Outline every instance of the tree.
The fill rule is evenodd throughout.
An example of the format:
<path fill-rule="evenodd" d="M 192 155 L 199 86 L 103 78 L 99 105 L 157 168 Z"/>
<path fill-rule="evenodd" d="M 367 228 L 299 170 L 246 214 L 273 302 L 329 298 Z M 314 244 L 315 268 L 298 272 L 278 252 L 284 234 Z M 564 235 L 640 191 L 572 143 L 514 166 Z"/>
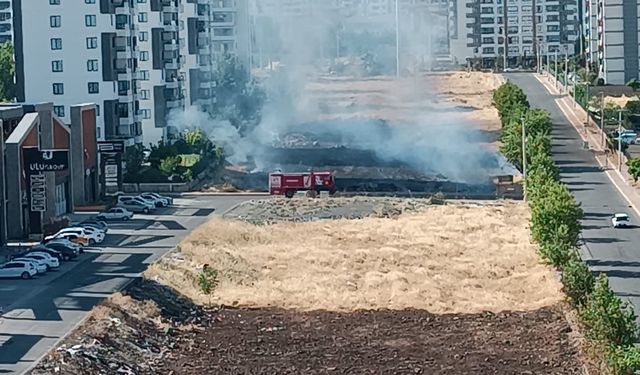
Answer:
<path fill-rule="evenodd" d="M 0 46 L 0 101 L 14 101 L 16 95 L 14 75 L 15 77 L 15 69 L 14 52 L 13 47 L 10 42 L 6 42 Z"/>
<path fill-rule="evenodd" d="M 205 264 L 203 268 L 198 277 L 198 284 L 203 294 L 207 295 L 209 299 L 209 307 L 211 304 L 211 296 L 219 284 L 218 271 L 214 269 L 210 268 L 208 264 Z"/>
<path fill-rule="evenodd" d="M 639 91 L 640 89 L 640 81 L 634 78 L 627 82 L 626 85 L 634 90 L 634 92 Z"/>
<path fill-rule="evenodd" d="M 556 181 L 552 181 L 545 185 L 536 203 L 532 206 L 531 225 L 532 236 L 537 243 L 544 244 L 557 242 L 560 239 L 564 240 L 569 245 L 574 246 L 578 243 L 579 234 L 581 230 L 580 221 L 582 217 L 582 210 L 571 193 L 565 185 Z M 566 233 L 555 232 L 561 229 L 566 231 Z"/>
<path fill-rule="evenodd" d="M 167 157 L 161 161 L 159 168 L 163 173 L 169 176 L 175 174 L 177 169 L 181 162 L 181 160 L 180 156 L 169 156 Z"/>
<path fill-rule="evenodd" d="M 126 168 L 126 174 L 123 178 L 128 181 L 137 179 L 135 177 L 139 175 L 143 168 L 143 164 L 145 159 L 144 151 L 144 147 L 140 144 L 135 144 L 135 145 L 127 147 L 124 154 L 124 160 Z"/>
<path fill-rule="evenodd" d="M 595 284 L 595 277 L 586 264 L 574 253 L 574 254 L 563 269 L 562 276 L 562 282 L 564 286 L 564 290 L 574 306 L 579 307 L 583 306 L 592 292 Z"/>
<path fill-rule="evenodd" d="M 635 183 L 636 181 L 637 183 L 639 176 L 640 178 L 640 158 L 632 158 L 634 159 L 629 159 L 626 164 L 628 166 L 628 170 L 629 174 L 633 177 Z"/>

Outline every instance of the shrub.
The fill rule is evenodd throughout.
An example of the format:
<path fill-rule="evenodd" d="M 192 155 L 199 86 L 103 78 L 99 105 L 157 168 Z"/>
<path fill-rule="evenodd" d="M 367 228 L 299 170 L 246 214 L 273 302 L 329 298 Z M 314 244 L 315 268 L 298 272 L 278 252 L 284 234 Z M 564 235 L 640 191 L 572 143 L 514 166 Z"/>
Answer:
<path fill-rule="evenodd" d="M 625 108 L 630 114 L 640 114 L 640 100 L 630 100 L 626 103 Z"/>
<path fill-rule="evenodd" d="M 617 375 L 632 375 L 640 372 L 640 348 L 633 346 L 614 346 L 609 348 L 606 359 L 606 362 L 612 374 Z"/>
<path fill-rule="evenodd" d="M 596 280 L 595 286 L 584 307 L 578 312 L 585 327 L 587 337 L 604 346 L 614 345 L 617 346 L 626 346 L 633 345 L 637 338 L 636 316 L 628 304 L 619 299 L 610 288 L 607 276 L 601 273 Z"/>
<path fill-rule="evenodd" d="M 564 290 L 574 306 L 579 307 L 583 306 L 589 296 L 592 292 L 595 284 L 595 276 L 575 253 L 569 260 L 563 268 L 562 279 Z"/>
<path fill-rule="evenodd" d="M 556 181 L 552 181 L 544 186 L 537 200 L 532 206 L 531 227 L 532 235 L 535 241 L 541 244 L 552 243 L 552 239 L 557 240 L 558 229 L 563 225 L 566 225 L 566 232 L 565 237 L 570 245 L 576 245 L 581 228 L 579 223 L 582 216 L 582 210 L 575 200 L 573 196 L 565 185 Z"/>
<path fill-rule="evenodd" d="M 555 267 L 562 270 L 572 257 L 574 253 L 575 243 L 569 228 L 566 224 L 562 224 L 557 227 L 548 229 L 548 233 L 545 242 L 540 242 L 540 251 L 542 256 Z"/>

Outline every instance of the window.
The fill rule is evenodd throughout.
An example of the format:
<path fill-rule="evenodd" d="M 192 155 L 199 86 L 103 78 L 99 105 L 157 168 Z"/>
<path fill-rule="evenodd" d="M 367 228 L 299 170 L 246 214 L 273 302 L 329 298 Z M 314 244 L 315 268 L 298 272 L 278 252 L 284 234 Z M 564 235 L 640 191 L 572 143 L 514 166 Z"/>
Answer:
<path fill-rule="evenodd" d="M 141 80 L 149 80 L 149 71 L 140 71 L 141 75 Z"/>
<path fill-rule="evenodd" d="M 51 62 L 52 66 L 52 72 L 63 72 L 63 61 L 61 60 L 55 60 Z"/>
<path fill-rule="evenodd" d="M 97 105 L 96 103 L 96 116 L 100 116 L 100 105 Z M 99 139 L 99 136 L 98 137 Z"/>
<path fill-rule="evenodd" d="M 139 113 L 143 120 L 144 119 L 150 119 L 151 117 L 151 111 L 148 109 L 143 109 L 139 111 Z"/>
<path fill-rule="evenodd" d="M 84 0 L 85 2 L 85 4 L 95 4 L 95 0 Z"/>
<path fill-rule="evenodd" d="M 59 117 L 64 117 L 65 115 L 65 107 L 63 106 L 53 106 L 53 110 L 55 114 Z"/>
<path fill-rule="evenodd" d="M 61 16 L 50 16 L 50 27 L 55 28 L 61 27 Z"/>
<path fill-rule="evenodd" d="M 147 3 L 147 0 L 137 0 L 137 3 Z"/>
<path fill-rule="evenodd" d="M 98 24 L 97 23 L 96 15 L 85 15 L 85 25 L 88 27 L 94 27 Z"/>
<path fill-rule="evenodd" d="M 143 100 L 148 100 L 150 96 L 150 90 L 141 90 L 140 93 L 140 99 Z"/>
<path fill-rule="evenodd" d="M 56 95 L 63 95 L 64 93 L 64 84 L 62 83 L 53 83 L 52 88 L 53 86 L 53 94 Z"/>
<path fill-rule="evenodd" d="M 87 37 L 86 40 L 86 45 L 87 49 L 96 49 L 98 44 L 97 37 Z"/>
<path fill-rule="evenodd" d="M 140 61 L 148 61 L 149 59 L 149 52 L 147 51 L 141 51 L 140 54 Z"/>
<path fill-rule="evenodd" d="M 148 16 L 146 12 L 142 12 L 138 13 L 138 22 L 143 23 L 147 22 L 148 20 Z"/>
<path fill-rule="evenodd" d="M 51 38 L 50 41 L 52 50 L 61 50 L 62 48 L 62 39 L 60 38 Z"/>
<path fill-rule="evenodd" d="M 98 71 L 98 60 L 94 59 L 90 60 L 87 60 L 87 71 L 93 72 L 94 71 Z"/>
<path fill-rule="evenodd" d="M 148 41 L 148 32 L 144 31 L 141 31 L 139 36 L 139 40 L 142 42 L 143 41 Z"/>
<path fill-rule="evenodd" d="M 49 0 L 50 5 L 60 5 L 60 0 Z"/>
<path fill-rule="evenodd" d="M 98 94 L 99 92 L 99 83 L 97 82 L 88 82 L 88 93 L 91 94 Z"/>

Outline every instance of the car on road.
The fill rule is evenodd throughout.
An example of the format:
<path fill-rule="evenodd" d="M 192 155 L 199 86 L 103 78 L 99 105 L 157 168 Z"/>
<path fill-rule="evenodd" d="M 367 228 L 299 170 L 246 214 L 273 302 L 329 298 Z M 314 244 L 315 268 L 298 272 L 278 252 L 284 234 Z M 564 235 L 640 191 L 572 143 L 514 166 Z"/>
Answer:
<path fill-rule="evenodd" d="M 159 199 L 163 199 L 167 201 L 168 203 L 168 205 L 173 205 L 173 198 L 169 196 L 164 196 L 157 193 L 146 192 L 142 194 L 147 194 Z"/>
<path fill-rule="evenodd" d="M 20 258 L 31 259 L 38 261 L 45 265 L 48 270 L 52 268 L 56 268 L 60 266 L 58 259 L 52 256 L 45 252 L 32 252 L 25 254 L 21 255 Z"/>
<path fill-rule="evenodd" d="M 116 220 L 127 221 L 133 219 L 133 214 L 134 213 L 123 207 L 115 207 L 103 212 L 101 212 L 95 217 L 99 220 Z"/>
<path fill-rule="evenodd" d="M 35 267 L 38 274 L 43 274 L 47 272 L 48 270 L 47 264 L 42 260 L 35 259 L 24 257 L 21 257 L 23 256 L 13 259 L 13 261 L 17 261 L 28 262 L 32 263 Z"/>
<path fill-rule="evenodd" d="M 79 255 L 80 251 L 79 247 L 70 246 L 62 242 L 52 241 L 48 243 L 43 245 L 38 245 L 28 251 L 41 251 L 46 252 L 50 254 L 54 251 L 60 254 L 60 259 L 65 261 L 70 260 L 75 258 Z"/>
<path fill-rule="evenodd" d="M 629 227 L 630 225 L 629 216 L 625 213 L 616 213 L 611 217 L 612 225 L 615 228 L 620 228 Z"/>
<path fill-rule="evenodd" d="M 141 199 L 126 199 L 118 202 L 117 206 L 127 209 L 129 211 L 136 213 L 142 213 L 147 214 L 151 212 L 155 209 L 155 205 L 147 203 Z M 134 196 L 130 198 L 135 198 Z"/>
<path fill-rule="evenodd" d="M 161 198 L 156 197 L 150 194 L 142 193 L 137 196 L 149 202 L 154 204 L 157 207 L 165 207 L 169 205 L 169 204 L 168 200 Z"/>
<path fill-rule="evenodd" d="M 620 132 L 620 134 L 616 131 L 613 132 L 613 136 L 615 141 L 617 141 L 621 139 L 623 143 L 630 144 L 636 144 L 638 140 L 638 137 L 636 132 L 632 130 L 629 130 L 625 129 Z"/>
<path fill-rule="evenodd" d="M 37 274 L 37 270 L 35 266 L 32 262 L 20 261 L 11 261 L 4 264 L 0 265 L 0 278 L 18 278 L 27 279 L 31 278 Z"/>

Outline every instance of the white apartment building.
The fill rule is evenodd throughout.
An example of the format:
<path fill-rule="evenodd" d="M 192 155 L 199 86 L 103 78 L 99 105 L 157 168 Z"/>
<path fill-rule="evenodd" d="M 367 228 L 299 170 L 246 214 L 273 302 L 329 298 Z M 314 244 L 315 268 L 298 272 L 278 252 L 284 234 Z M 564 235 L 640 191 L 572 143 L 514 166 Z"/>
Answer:
<path fill-rule="evenodd" d="M 504 59 L 506 48 L 509 66 L 520 64 L 524 61 L 533 62 L 539 45 L 543 54 L 553 54 L 557 51 L 562 54 L 573 55 L 575 41 L 577 37 L 579 24 L 576 0 L 537 1 L 534 6 L 533 0 L 510 0 L 505 8 L 502 0 L 474 0 L 467 4 L 468 11 L 466 15 L 468 32 L 467 34 L 468 46 L 473 48 L 473 57 L 481 59 L 484 66 L 493 66 L 498 59 Z"/>
<path fill-rule="evenodd" d="M 590 15 L 589 19 L 592 23 L 589 29 L 591 33 L 590 54 L 597 66 L 599 78 L 603 79 L 608 84 L 624 84 L 630 80 L 639 78 L 640 63 L 639 38 L 640 22 L 639 13 L 640 1 L 632 0 L 594 0 L 587 3 Z"/>
<path fill-rule="evenodd" d="M 8 41 L 11 42 L 12 40 L 12 17 L 11 0 L 0 0 L 0 44 L 4 43 Z"/>
<path fill-rule="evenodd" d="M 70 124 L 70 104 L 92 102 L 97 104 L 97 134 L 99 139 L 122 139 L 128 144 L 142 141 L 142 126 L 136 114 L 138 99 L 136 90 L 140 76 L 137 69 L 138 53 L 135 2 L 122 0 L 92 0 L 76 1 L 52 0 L 46 1 L 13 0 L 17 95 L 19 102 L 53 102 L 57 104 L 54 108 L 55 114 L 66 122 Z"/>

